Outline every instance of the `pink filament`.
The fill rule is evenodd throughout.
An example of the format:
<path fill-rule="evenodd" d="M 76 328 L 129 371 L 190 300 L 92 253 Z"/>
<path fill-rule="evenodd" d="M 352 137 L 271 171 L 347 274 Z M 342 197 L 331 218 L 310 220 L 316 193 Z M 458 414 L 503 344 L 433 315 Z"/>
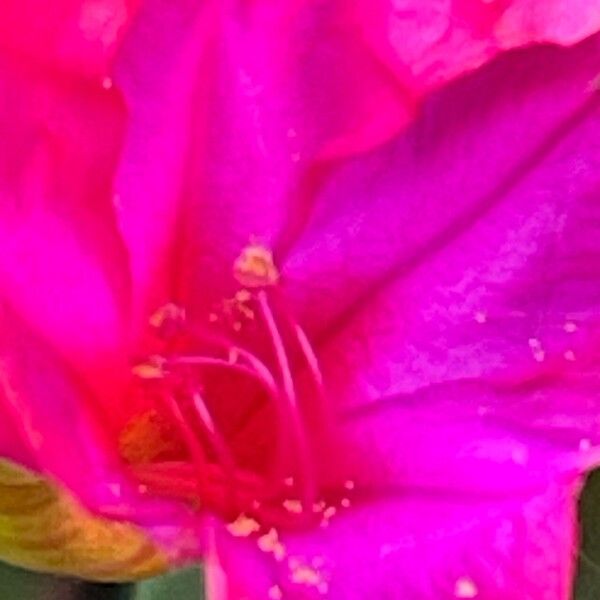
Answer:
<path fill-rule="evenodd" d="M 193 365 L 199 367 L 211 367 L 228 369 L 249 376 L 259 383 L 267 391 L 267 396 L 274 404 L 277 410 L 278 426 L 277 448 L 274 461 L 268 478 L 270 483 L 265 487 L 264 495 L 276 494 L 283 487 L 283 481 L 287 475 L 284 446 L 288 439 L 287 433 L 288 412 L 286 402 L 281 393 L 277 384 L 270 371 L 262 361 L 251 353 L 236 346 L 230 346 L 225 349 L 238 353 L 240 358 L 244 358 L 250 366 L 230 362 L 220 358 L 216 358 L 200 356 L 181 356 L 170 359 L 169 363 L 175 365 Z M 223 346 L 224 342 L 219 339 L 219 345 Z"/>
<path fill-rule="evenodd" d="M 302 484 L 301 489 L 305 509 L 312 507 L 315 497 L 315 486 L 312 474 L 308 443 L 302 423 L 293 380 L 284 344 L 280 333 L 278 329 L 265 292 L 261 290 L 258 294 L 258 302 L 270 337 L 282 380 L 284 392 L 284 396 L 287 401 L 287 407 L 292 427 L 292 432 L 297 447 Z"/>
<path fill-rule="evenodd" d="M 178 374 L 178 368 L 223 369 L 252 378 L 266 391 L 268 401 L 276 408 L 277 447 L 274 461 L 267 475 L 261 476 L 240 468 L 224 437 L 220 432 L 202 395 L 196 386 L 187 391 L 197 420 L 203 432 L 202 436 L 189 424 L 175 395 L 167 391 L 162 395 L 165 407 L 171 415 L 182 436 L 193 464 L 169 462 L 133 466 L 137 479 L 162 495 L 182 495 L 191 500 L 217 497 L 228 488 L 230 504 L 240 510 L 251 508 L 257 515 L 272 523 L 288 523 L 301 520 L 312 511 L 315 495 L 315 483 L 312 471 L 309 444 L 306 436 L 287 350 L 265 290 L 259 290 L 255 297 L 270 343 L 273 356 L 278 373 L 274 376 L 264 362 L 253 353 L 232 343 L 227 337 L 195 328 L 191 332 L 195 340 L 236 357 L 232 360 L 206 355 L 176 355 L 166 357 L 167 377 Z M 272 503 L 281 493 L 287 476 L 292 475 L 285 457 L 291 445 L 295 457 L 299 484 L 296 489 L 303 509 L 302 514 L 291 515 L 282 507 Z M 322 379 L 317 359 L 303 330 L 288 317 L 297 341 L 318 391 L 322 391 Z M 202 439 L 212 447 L 218 462 L 216 466 L 208 459 Z"/>

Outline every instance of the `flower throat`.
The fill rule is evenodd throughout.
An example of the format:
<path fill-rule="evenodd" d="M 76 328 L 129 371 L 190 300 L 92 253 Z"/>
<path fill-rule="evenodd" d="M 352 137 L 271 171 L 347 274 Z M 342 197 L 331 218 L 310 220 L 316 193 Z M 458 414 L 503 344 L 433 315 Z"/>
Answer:
<path fill-rule="evenodd" d="M 278 288 L 279 275 L 270 252 L 260 245 L 252 244 L 244 249 L 234 264 L 234 274 L 239 287 L 233 298 L 226 301 L 201 324 L 188 322 L 183 309 L 173 304 L 162 307 L 151 317 L 150 322 L 159 350 L 134 367 L 133 372 L 148 409 L 134 418 L 120 433 L 120 453 L 129 464 L 142 492 L 184 499 L 193 505 L 211 510 L 240 525 L 240 514 L 245 528 L 249 522 L 278 527 L 305 526 L 322 517 L 327 508 L 326 498 L 317 496 L 313 456 L 306 430 L 317 421 L 324 405 L 322 378 L 315 354 L 304 331 L 285 309 Z M 242 417 L 231 418 L 241 405 Z"/>

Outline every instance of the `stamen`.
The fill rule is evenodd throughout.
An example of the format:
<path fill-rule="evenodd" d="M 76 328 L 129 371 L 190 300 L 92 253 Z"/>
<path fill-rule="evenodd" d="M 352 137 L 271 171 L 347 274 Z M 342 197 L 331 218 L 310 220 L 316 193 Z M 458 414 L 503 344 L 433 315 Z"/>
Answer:
<path fill-rule="evenodd" d="M 311 372 L 312 376 L 317 388 L 321 392 L 323 392 L 323 377 L 318 362 L 317 358 L 305 332 L 298 324 L 294 324 L 294 329 L 301 351 Z"/>
<path fill-rule="evenodd" d="M 224 301 L 218 311 L 208 315 L 208 322 L 203 326 L 186 321 L 184 310 L 173 304 L 167 304 L 153 314 L 150 321 L 164 348 L 163 352 L 134 367 L 134 372 L 146 388 L 152 386 L 152 398 L 160 400 L 166 421 L 174 427 L 179 448 L 174 455 L 133 457 L 129 462 L 139 485 L 149 493 L 184 498 L 194 504 L 202 503 L 227 515 L 239 514 L 260 524 L 263 534 L 259 543 L 279 560 L 284 559 L 285 551 L 275 535 L 264 533 L 268 527 L 294 527 L 333 516 L 325 504 L 316 513 L 316 486 L 312 469 L 311 451 L 305 430 L 307 404 L 300 405 L 287 345 L 291 342 L 294 352 L 302 358 L 321 406 L 323 380 L 316 356 L 304 331 L 283 309 L 272 310 L 271 301 L 275 292 L 269 289 L 279 281 L 279 275 L 269 250 L 253 242 L 244 249 L 234 264 L 234 275 L 242 287 L 231 300 Z M 245 378 L 258 385 L 260 405 L 251 408 L 256 416 L 268 407 L 268 426 L 275 433 L 273 457 L 264 467 L 245 469 L 234 453 L 234 447 L 223 433 L 207 399 L 203 383 L 210 382 L 208 370 L 222 371 L 229 376 Z M 260 326 L 268 341 L 266 356 L 241 345 L 237 333 L 251 320 L 253 329 Z M 203 350 L 198 354 L 181 350 L 197 344 Z M 244 440 L 244 428 L 234 431 L 237 440 Z"/>
<path fill-rule="evenodd" d="M 312 505 L 315 497 L 315 486 L 310 465 L 309 447 L 301 421 L 293 380 L 284 344 L 278 329 L 265 292 L 262 290 L 257 293 L 258 303 L 270 337 L 282 380 L 284 392 L 287 402 L 292 430 L 298 451 L 299 466 L 303 484 L 301 488 L 303 499 L 303 504 L 306 509 Z"/>
<path fill-rule="evenodd" d="M 227 347 L 227 342 L 213 336 L 211 341 L 225 347 L 231 356 L 232 351 L 239 358 L 243 358 L 251 367 L 217 358 L 197 356 L 173 357 L 169 363 L 174 365 L 183 364 L 192 365 L 200 367 L 213 367 L 227 369 L 250 377 L 259 383 L 267 393 L 267 398 L 273 402 L 276 408 L 278 420 L 277 450 L 274 454 L 274 460 L 269 478 L 271 482 L 265 489 L 265 494 L 269 495 L 274 494 L 281 488 L 281 481 L 286 469 L 285 453 L 283 449 L 288 437 L 285 433 L 288 416 L 287 406 L 281 394 L 277 384 L 269 370 L 261 360 L 248 351 L 237 347 Z"/>
<path fill-rule="evenodd" d="M 209 440 L 219 459 L 225 471 L 226 477 L 229 482 L 229 486 L 230 502 L 232 506 L 236 505 L 238 487 L 236 484 L 235 461 L 224 440 L 220 434 L 204 401 L 200 393 L 196 391 L 192 395 L 193 404 L 200 421 L 204 427 L 209 437 Z"/>

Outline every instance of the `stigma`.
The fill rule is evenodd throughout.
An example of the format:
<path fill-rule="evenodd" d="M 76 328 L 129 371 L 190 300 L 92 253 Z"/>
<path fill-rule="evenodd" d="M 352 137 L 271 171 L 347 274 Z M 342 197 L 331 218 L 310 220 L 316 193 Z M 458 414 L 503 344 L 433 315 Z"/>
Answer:
<path fill-rule="evenodd" d="M 268 249 L 261 245 L 256 243 L 252 243 L 244 248 L 234 264 L 234 274 L 238 282 L 243 286 L 250 289 L 272 286 L 278 283 L 279 277 L 279 273 L 274 263 L 272 252 Z"/>

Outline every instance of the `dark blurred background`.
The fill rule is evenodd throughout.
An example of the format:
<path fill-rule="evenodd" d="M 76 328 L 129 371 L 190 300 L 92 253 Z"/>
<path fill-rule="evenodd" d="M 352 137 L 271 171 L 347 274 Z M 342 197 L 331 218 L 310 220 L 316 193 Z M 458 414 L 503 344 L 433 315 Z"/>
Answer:
<path fill-rule="evenodd" d="M 189 600 L 203 600 L 202 574 L 199 568 L 181 570 L 134 585 L 94 584 L 71 579 L 61 578 L 33 573 L 0 563 L 0 600 Z"/>

